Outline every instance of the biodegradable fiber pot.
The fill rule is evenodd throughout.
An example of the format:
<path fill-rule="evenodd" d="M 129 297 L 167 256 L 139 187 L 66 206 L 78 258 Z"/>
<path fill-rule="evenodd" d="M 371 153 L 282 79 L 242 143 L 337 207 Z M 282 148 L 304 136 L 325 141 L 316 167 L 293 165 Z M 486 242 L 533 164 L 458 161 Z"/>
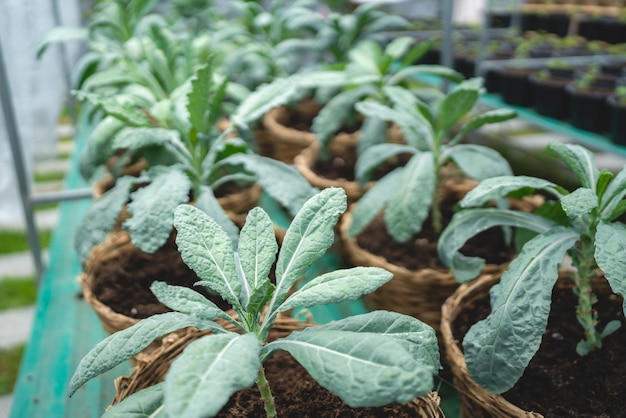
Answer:
<path fill-rule="evenodd" d="M 581 358 L 575 353 L 574 346 L 583 336 L 583 331 L 574 316 L 576 301 L 571 288 L 572 283 L 562 269 L 553 297 L 557 303 L 553 302 L 548 323 L 548 329 L 544 335 L 541 346 L 520 380 L 511 390 L 502 395 L 493 394 L 480 387 L 469 375 L 461 345 L 464 334 L 470 326 L 489 313 L 489 289 L 499 282 L 500 275 L 483 275 L 474 281 L 461 285 L 442 307 L 441 331 L 443 348 L 459 394 L 461 416 L 465 418 L 512 417 L 574 416 L 587 418 L 596 417 L 623 416 L 623 372 L 622 351 L 626 337 L 626 332 L 623 327 L 604 341 L 603 347 Z M 613 296 L 604 277 L 597 277 L 592 281 L 594 292 L 600 301 L 594 306 L 600 311 L 599 317 L 609 315 L 624 322 L 621 298 Z"/>
<path fill-rule="evenodd" d="M 394 404 L 376 408 L 361 408 L 351 409 L 332 393 L 321 387 L 287 352 L 278 352 L 264 363 L 265 371 L 273 392 L 279 416 L 308 417 L 336 416 L 341 417 L 366 417 L 379 416 L 389 417 L 434 418 L 445 417 L 439 406 L 440 400 L 437 392 L 431 392 L 426 396 L 415 399 L 407 405 Z M 170 335 L 165 337 L 160 347 L 151 353 L 138 355 L 137 362 L 130 375 L 117 378 L 115 382 L 116 394 L 112 406 L 134 393 L 163 381 L 172 362 L 184 349 L 191 342 L 207 334 L 207 331 L 200 332 L 189 327 L 185 332 Z M 265 413 L 257 387 L 254 386 L 233 395 L 218 417 L 262 417 Z M 314 325 L 309 320 L 301 321 L 285 316 L 279 316 L 270 333 L 270 340 L 286 336 L 293 331 Z"/>

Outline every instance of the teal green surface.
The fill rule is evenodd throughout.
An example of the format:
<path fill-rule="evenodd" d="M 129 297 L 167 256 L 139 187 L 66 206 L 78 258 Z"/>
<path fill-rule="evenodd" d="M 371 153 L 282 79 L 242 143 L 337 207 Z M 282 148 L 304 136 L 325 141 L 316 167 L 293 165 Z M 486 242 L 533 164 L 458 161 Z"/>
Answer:
<path fill-rule="evenodd" d="M 50 245 L 48 266 L 39 288 L 31 337 L 24 355 L 14 393 L 13 404 L 10 413 L 10 418 L 99 417 L 114 397 L 113 377 L 130 372 L 130 364 L 125 364 L 89 382 L 70 399 L 67 395 L 67 385 L 80 359 L 94 346 L 106 336 L 94 311 L 80 296 L 80 287 L 76 279 L 81 269 L 73 244 L 74 230 L 89 204 L 89 200 L 61 202 L 59 222 L 53 232 Z M 68 173 L 65 182 L 65 189 L 79 188 L 87 186 L 76 170 L 80 145 L 85 139 L 89 131 L 86 121 L 82 120 L 78 127 L 77 148 L 72 158 L 73 169 Z"/>

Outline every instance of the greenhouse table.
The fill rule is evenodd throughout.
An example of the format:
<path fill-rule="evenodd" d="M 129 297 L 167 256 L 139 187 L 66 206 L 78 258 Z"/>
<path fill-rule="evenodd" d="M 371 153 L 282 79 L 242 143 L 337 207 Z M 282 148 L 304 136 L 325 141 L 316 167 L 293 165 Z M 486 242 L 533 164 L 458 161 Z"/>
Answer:
<path fill-rule="evenodd" d="M 128 374 L 132 366 L 127 362 L 85 384 L 70 399 L 67 395 L 67 386 L 72 375 L 82 357 L 99 342 L 107 336 L 91 306 L 81 297 L 80 286 L 76 279 L 81 269 L 79 259 L 73 247 L 74 230 L 91 202 L 86 200 L 60 203 L 60 217 L 50 243 L 48 267 L 39 288 L 32 334 L 24 355 L 15 389 L 10 418 L 86 418 L 99 417 L 113 399 L 115 392 L 113 381 L 115 377 Z M 357 301 L 317 307 L 309 309 L 316 323 L 324 323 L 347 316 L 366 312 L 364 305 Z M 66 189 L 72 189 L 87 186 L 78 173 L 78 155 L 89 131 L 87 123 L 81 123 L 76 140 L 77 145 L 70 170 L 66 177 Z M 330 251 L 307 272 L 306 276 L 311 277 L 342 267 L 342 259 L 338 253 Z M 276 204 L 263 197 L 261 203 L 276 222 L 285 226 L 286 220 Z M 453 390 L 447 389 L 443 404 L 448 417 L 454 417 L 458 404 Z"/>

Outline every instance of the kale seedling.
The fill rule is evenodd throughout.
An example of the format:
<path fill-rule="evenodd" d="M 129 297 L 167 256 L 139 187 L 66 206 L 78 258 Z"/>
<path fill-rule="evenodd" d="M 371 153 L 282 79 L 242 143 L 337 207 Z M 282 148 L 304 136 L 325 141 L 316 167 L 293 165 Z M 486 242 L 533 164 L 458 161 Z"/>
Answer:
<path fill-rule="evenodd" d="M 92 204 L 77 231 L 76 246 L 81 259 L 86 259 L 92 247 L 100 242 L 113 229 L 121 209 L 127 202 L 131 217 L 123 222 L 123 227 L 130 232 L 132 243 L 146 253 L 153 253 L 166 242 L 171 233 L 174 209 L 180 204 L 194 201 L 196 205 L 223 225 L 236 241 L 238 230 L 215 197 L 214 190 L 229 181 L 243 186 L 257 183 L 294 216 L 305 201 L 315 193 L 315 189 L 293 168 L 281 162 L 254 154 L 242 139 L 231 138 L 234 128 L 243 129 L 271 108 L 284 102 L 295 90 L 293 80 L 279 79 L 258 89 L 244 100 L 230 117 L 231 125 L 225 132 L 216 135 L 214 127 L 221 116 L 220 112 L 228 81 L 215 85 L 211 66 L 206 65 L 189 81 L 190 89 L 183 102 L 186 106 L 176 112 L 183 115 L 166 128 L 160 127 L 130 126 L 118 133 L 113 142 L 113 149 L 127 150 L 146 159 L 150 168 L 138 177 L 119 178 L 115 186 Z M 99 103 L 107 104 L 104 98 L 97 98 Z M 134 185 L 142 185 L 138 190 L 133 191 Z"/>
<path fill-rule="evenodd" d="M 147 416 L 204 417 L 216 415 L 235 391 L 257 385 L 269 418 L 277 415 L 272 394 L 263 369 L 263 362 L 277 350 L 286 350 L 324 387 L 333 392 L 351 407 L 379 406 L 393 402 L 405 403 L 428 392 L 433 386 L 433 375 L 440 368 L 437 341 L 433 329 L 412 317 L 385 311 L 375 311 L 295 332 L 286 337 L 267 342 L 271 328 L 280 312 L 356 299 L 376 289 L 391 279 L 392 273 L 380 268 L 357 267 L 330 272 L 313 279 L 289 295 L 289 291 L 300 277 L 324 254 L 334 241 L 333 227 L 346 207 L 346 195 L 344 189 L 330 188 L 308 199 L 288 229 L 277 257 L 277 246 L 271 220 L 261 208 L 255 208 L 249 214 L 235 251 L 227 234 L 208 216 L 193 206 L 183 204 L 176 209 L 174 224 L 177 230 L 177 243 L 183 259 L 200 277 L 199 285 L 220 295 L 231 304 L 237 315 L 233 318 L 193 290 L 157 282 L 151 287 L 157 298 L 174 311 L 150 317 L 129 328 L 107 337 L 82 359 L 70 383 L 70 395 L 90 379 L 112 368 L 144 349 L 155 338 L 185 327 L 215 331 L 191 343 L 172 364 L 164 383 L 139 392 L 108 411 L 108 417 L 124 411 L 126 417 Z M 235 325 L 240 333 L 227 331 L 212 320 L 223 319 Z M 267 275 L 276 259 L 275 286 Z"/>
<path fill-rule="evenodd" d="M 582 186 L 570 193 L 565 188 L 544 179 L 524 176 L 504 176 L 484 180 L 459 203 L 465 209 L 457 213 L 442 234 L 439 243 L 439 255 L 443 263 L 450 267 L 458 281 L 467 281 L 477 277 L 485 263 L 481 258 L 464 256 L 458 251 L 469 238 L 486 229 L 495 226 L 508 226 L 533 231 L 535 235 L 523 245 L 522 250 L 502 276 L 500 283 L 491 289 L 492 314 L 471 328 L 463 342 L 465 357 L 470 374 L 477 383 L 494 393 L 501 393 L 511 388 L 522 375 L 530 360 L 539 348 L 542 336 L 546 330 L 551 301 L 552 290 L 557 280 L 560 265 L 566 255 L 570 257 L 575 271 L 571 275 L 578 301 L 576 316 L 584 331 L 584 339 L 577 344 L 576 351 L 581 356 L 601 347 L 602 339 L 619 328 L 620 322 L 616 320 L 607 322 L 602 331 L 597 330 L 598 318 L 593 306 L 596 300 L 592 290 L 591 279 L 597 276 L 600 268 L 614 292 L 623 296 L 626 292 L 626 227 L 616 219 L 626 211 L 626 169 L 622 169 L 615 177 L 610 172 L 596 169 L 591 152 L 578 145 L 551 143 L 548 147 L 573 171 Z M 549 202 L 536 213 L 527 213 L 498 208 L 481 208 L 486 204 L 520 190 L 528 192 L 538 189 L 559 200 Z"/>
<path fill-rule="evenodd" d="M 366 115 L 392 121 L 401 127 L 406 144 L 385 143 L 372 146 L 359 156 L 355 168 L 357 180 L 363 185 L 370 179 L 376 168 L 398 154 L 407 153 L 412 155 L 406 166 L 394 169 L 378 181 L 358 202 L 349 231 L 350 236 L 357 236 L 385 207 L 384 218 L 388 233 L 398 242 L 406 242 L 415 234 L 421 231 L 423 224 L 430 212 L 433 230 L 440 233 L 442 227 L 442 217 L 437 196 L 438 188 L 446 178 L 440 174 L 440 169 L 451 161 L 455 163 L 459 170 L 471 178 L 478 180 L 512 173 L 509 164 L 500 154 L 487 147 L 469 144 L 459 144 L 464 135 L 486 124 L 499 122 L 515 117 L 515 112 L 507 109 L 496 109 L 474 116 L 465 123 L 461 123 L 477 102 L 481 89 L 481 79 L 470 79 L 461 83 L 452 91 L 429 105 L 403 89 L 392 87 L 384 89 L 394 103 L 394 108 L 375 102 L 365 101 L 356 104 L 357 109 Z"/>

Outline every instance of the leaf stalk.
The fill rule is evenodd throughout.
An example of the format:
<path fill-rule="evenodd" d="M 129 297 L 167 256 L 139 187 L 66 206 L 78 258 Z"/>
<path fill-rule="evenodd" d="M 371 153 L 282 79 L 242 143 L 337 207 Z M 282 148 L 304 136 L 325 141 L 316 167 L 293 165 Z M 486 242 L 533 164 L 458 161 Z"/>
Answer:
<path fill-rule="evenodd" d="M 263 401 L 265 410 L 268 418 L 276 418 L 277 415 L 274 398 L 271 392 L 269 384 L 266 378 L 264 369 L 262 366 L 259 370 L 257 377 L 256 384 L 260 392 L 262 401 Z"/>

